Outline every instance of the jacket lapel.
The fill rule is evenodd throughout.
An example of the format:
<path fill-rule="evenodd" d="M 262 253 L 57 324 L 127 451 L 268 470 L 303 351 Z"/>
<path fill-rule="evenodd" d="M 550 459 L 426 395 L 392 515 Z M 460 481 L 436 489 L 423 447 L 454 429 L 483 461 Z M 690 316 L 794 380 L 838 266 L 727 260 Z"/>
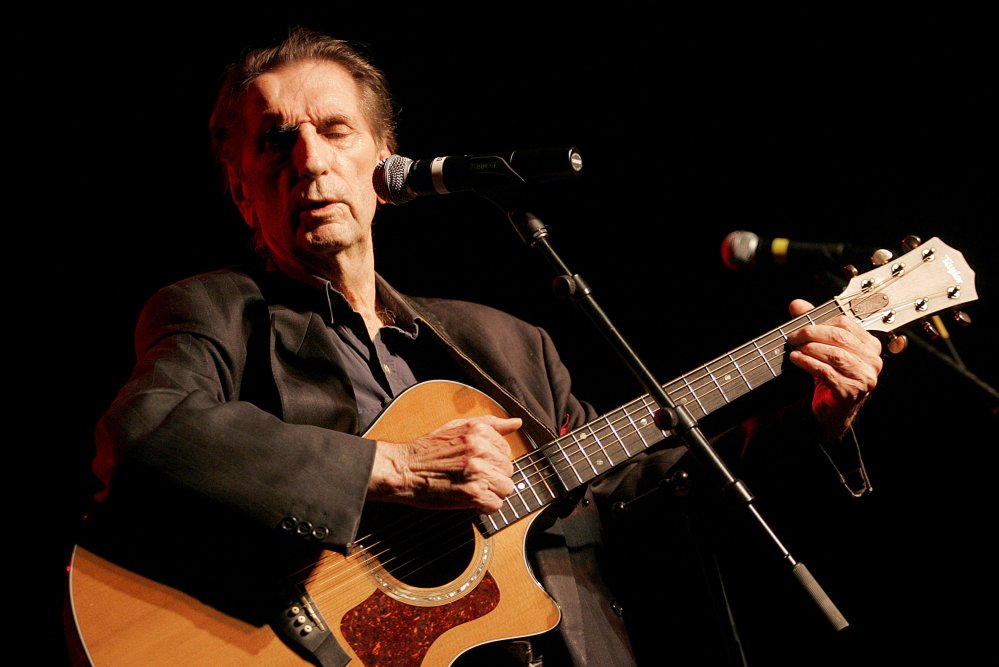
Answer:
<path fill-rule="evenodd" d="M 352 384 L 343 369 L 339 354 L 330 338 L 330 333 L 321 317 L 310 311 L 298 312 L 279 305 L 270 308 L 271 322 L 271 365 L 285 420 L 292 423 L 310 424 L 349 433 L 358 433 L 359 421 Z"/>

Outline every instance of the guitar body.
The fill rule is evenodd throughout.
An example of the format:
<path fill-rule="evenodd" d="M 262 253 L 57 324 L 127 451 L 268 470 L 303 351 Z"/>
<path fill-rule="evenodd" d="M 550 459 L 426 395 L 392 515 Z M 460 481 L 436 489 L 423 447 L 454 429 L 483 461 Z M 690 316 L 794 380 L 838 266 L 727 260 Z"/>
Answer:
<path fill-rule="evenodd" d="M 450 665 L 459 655 L 480 644 L 543 633 L 556 627 L 561 617 L 558 607 L 533 576 L 523 546 L 537 511 L 488 537 L 476 528 L 470 514 L 422 512 L 408 523 L 429 526 L 428 518 L 439 514 L 462 520 L 460 546 L 442 572 L 417 571 L 415 581 L 390 566 L 402 560 L 384 549 L 378 533 L 358 540 L 348 556 L 327 551 L 300 585 L 353 666 L 388 665 L 422 667 Z M 257 627 L 224 614 L 182 592 L 126 570 L 78 545 L 74 550 L 69 571 L 70 619 L 89 662 L 97 667 L 108 665 L 294 665 L 310 665 L 268 626 Z M 508 416 L 493 400 L 469 386 L 435 380 L 414 386 L 395 400 L 367 433 L 367 437 L 405 443 L 453 419 L 487 414 Z M 519 433 L 506 436 L 515 458 L 527 453 L 528 445 Z M 433 535 L 435 527 L 419 531 Z"/>

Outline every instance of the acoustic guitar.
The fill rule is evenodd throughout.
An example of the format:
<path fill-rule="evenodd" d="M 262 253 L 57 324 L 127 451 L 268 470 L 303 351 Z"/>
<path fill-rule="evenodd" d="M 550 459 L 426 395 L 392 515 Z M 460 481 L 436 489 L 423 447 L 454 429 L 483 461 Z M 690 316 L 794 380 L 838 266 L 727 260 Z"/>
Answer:
<path fill-rule="evenodd" d="M 227 615 L 188 595 L 108 561 L 77 544 L 69 568 L 69 617 L 86 657 L 96 667 L 117 665 L 220 666 L 339 664 L 372 666 L 427 667 L 448 665 L 473 647 L 500 640 L 533 636 L 557 627 L 561 610 L 534 577 L 525 554 L 525 539 L 533 521 L 544 507 L 671 436 L 653 421 L 658 405 L 646 394 L 546 444 L 535 446 L 517 432 L 508 437 L 513 453 L 515 491 L 494 514 L 411 510 L 412 514 L 370 522 L 347 555 L 324 550 L 312 567 L 288 578 L 295 591 L 279 623 L 257 627 Z M 699 419 L 783 374 L 788 333 L 811 323 L 822 323 L 846 312 L 869 331 L 895 337 L 897 328 L 977 299 L 973 273 L 960 253 L 934 237 L 893 260 L 853 278 L 839 296 L 663 386 L 673 402 Z M 365 434 L 372 439 L 408 442 L 452 419 L 487 414 L 507 416 L 496 402 L 473 388 L 455 382 L 433 381 L 415 385 L 397 398 Z"/>

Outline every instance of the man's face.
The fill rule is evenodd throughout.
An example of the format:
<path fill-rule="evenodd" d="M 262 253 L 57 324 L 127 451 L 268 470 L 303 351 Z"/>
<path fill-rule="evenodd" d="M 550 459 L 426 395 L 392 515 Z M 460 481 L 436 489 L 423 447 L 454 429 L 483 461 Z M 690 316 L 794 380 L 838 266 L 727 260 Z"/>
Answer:
<path fill-rule="evenodd" d="M 248 223 L 257 230 L 275 262 L 282 267 L 321 272 L 337 253 L 345 252 L 358 255 L 371 252 L 371 225 L 378 201 L 371 182 L 376 163 L 389 154 L 384 145 L 376 139 L 361 109 L 357 85 L 345 69 L 332 62 L 311 60 L 288 65 L 260 76 L 246 93 L 243 111 L 244 129 L 236 160 L 229 173 L 234 200 Z"/>

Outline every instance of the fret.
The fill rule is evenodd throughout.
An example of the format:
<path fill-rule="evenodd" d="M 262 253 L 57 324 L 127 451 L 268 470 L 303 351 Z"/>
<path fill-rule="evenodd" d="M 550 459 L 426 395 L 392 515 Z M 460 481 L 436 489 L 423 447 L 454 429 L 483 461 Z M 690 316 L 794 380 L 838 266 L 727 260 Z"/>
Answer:
<path fill-rule="evenodd" d="M 689 392 L 693 397 L 698 406 L 701 410 L 702 414 L 707 414 L 708 412 L 701 403 L 700 399 L 689 383 L 686 375 L 681 378 L 685 385 L 686 385 Z M 679 401 L 678 403 L 685 406 L 687 405 L 687 401 Z"/>
<path fill-rule="evenodd" d="M 713 370 L 708 366 L 704 366 L 705 369 L 708 376 L 718 391 L 720 396 L 725 403 L 728 403 L 728 400 L 726 396 L 723 388 L 719 382 Z"/>
<path fill-rule="evenodd" d="M 593 471 L 594 475 L 598 474 L 598 471 L 587 454 L 585 447 L 578 441 L 576 441 L 577 447 L 590 467 Z M 585 441 L 589 437 L 587 433 L 583 433 L 579 439 Z M 586 426 L 590 431 L 590 435 L 593 435 L 592 427 Z"/>
<path fill-rule="evenodd" d="M 731 402 L 744 394 L 751 388 L 742 371 L 730 353 L 727 355 L 729 362 L 721 358 L 709 365 L 709 371 L 716 384 L 720 384 L 722 388 L 720 395 L 721 402 L 713 401 L 712 410 Z"/>
<path fill-rule="evenodd" d="M 521 479 L 515 483 L 515 490 L 519 496 L 525 488 L 530 490 L 533 494 L 538 507 L 542 506 L 543 504 L 535 489 L 534 485 L 528 481 L 528 476 L 524 471 L 520 464 L 520 459 L 514 461 L 515 470 L 519 473 Z M 524 501 L 525 509 L 531 510 L 526 501 Z"/>
<path fill-rule="evenodd" d="M 647 396 L 643 400 L 644 407 L 648 413 L 648 417 L 644 417 L 640 420 L 643 430 L 648 430 L 655 436 L 651 444 L 656 444 L 666 437 L 663 431 L 655 422 L 655 412 L 659 407 L 657 403 Z M 642 435 L 643 443 L 646 443 L 646 447 L 650 446 Z M 652 407 L 649 405 L 650 400 Z"/>
<path fill-rule="evenodd" d="M 492 514 L 488 515 L 480 514 L 479 518 L 481 522 L 488 522 L 491 526 L 491 530 L 488 526 L 483 526 L 485 532 L 490 534 L 497 531 L 501 528 L 496 522 L 494 517 Z"/>
<path fill-rule="evenodd" d="M 641 430 L 634 420 L 629 412 L 626 412 L 626 415 L 629 421 L 641 440 L 642 441 L 643 449 L 647 449 L 649 445 L 642 433 Z M 631 456 L 630 451 L 629 453 L 626 448 L 629 458 Z"/>
<path fill-rule="evenodd" d="M 645 410 L 649 415 L 647 419 L 655 426 L 655 422 L 654 420 L 656 411 L 661 407 L 658 404 L 650 395 L 646 394 L 642 399 Z M 669 391 L 668 388 L 666 392 L 668 397 L 674 404 L 678 402 L 674 394 L 678 393 L 678 390 Z M 646 417 L 642 419 L 645 421 Z"/>
<path fill-rule="evenodd" d="M 777 378 L 778 374 L 773 368 L 770 363 L 769 359 L 766 353 L 760 346 L 758 342 L 759 339 L 754 339 L 752 342 L 753 345 L 766 366 L 770 371 L 773 378 Z"/>
<path fill-rule="evenodd" d="M 545 471 L 538 466 L 538 461 L 533 461 L 532 466 L 536 472 L 524 475 L 524 480 L 538 504 L 537 507 L 543 507 L 547 500 L 542 500 L 538 493 L 538 484 L 530 479 L 532 476 L 537 475 L 540 481 L 548 490 L 549 500 L 555 496 L 545 480 Z M 517 469 L 523 471 L 523 468 L 517 463 Z"/>
<path fill-rule="evenodd" d="M 558 451 L 567 466 L 576 477 L 579 484 L 583 483 L 583 479 L 575 468 L 566 451 L 566 447 L 558 446 Z M 577 485 L 570 485 L 569 480 L 565 478 L 562 474 L 559 474 L 560 480 L 566 489 L 573 488 Z M 575 441 L 574 435 L 571 432 L 568 437 Z M 559 469 L 557 467 L 555 472 L 559 473 Z M 556 441 L 556 446 L 560 441 Z"/>
<path fill-rule="evenodd" d="M 736 359 L 731 352 L 727 355 L 730 360 L 738 377 L 742 380 L 745 385 L 745 391 L 739 390 L 738 396 L 750 391 L 753 388 L 747 379 L 745 374 Z M 737 352 L 742 352 L 740 351 L 745 348 L 740 348 Z M 739 358 L 743 358 L 741 354 Z"/>
<path fill-rule="evenodd" d="M 504 525 L 509 525 L 513 522 L 509 518 L 508 519 L 502 508 L 506 506 L 505 504 L 502 506 L 490 516 L 494 516 L 498 515 L 501 520 L 503 521 Z"/>
<path fill-rule="evenodd" d="M 535 462 L 534 466 L 538 472 L 539 477 L 546 490 L 550 500 L 554 500 L 557 496 L 556 492 L 551 487 L 548 483 L 548 478 L 546 465 L 548 462 L 547 458 L 543 458 L 543 454 L 531 454 L 541 462 Z M 532 484 L 532 489 L 537 489 L 537 484 Z"/>
<path fill-rule="evenodd" d="M 601 439 L 594 433 L 596 439 L 601 452 L 606 457 L 606 463 L 598 459 L 596 464 L 604 470 L 609 466 L 614 466 L 615 464 L 611 455 L 610 448 L 611 445 L 604 445 Z M 602 420 L 606 423 L 614 437 L 615 442 L 620 446 L 622 445 L 621 440 L 617 433 L 617 432 L 609 418 L 606 417 Z"/>
<path fill-rule="evenodd" d="M 764 346 L 768 359 L 773 360 L 780 360 L 779 369 L 783 368 L 783 357 L 786 350 L 787 343 L 786 338 L 782 333 L 773 333 L 764 339 L 765 343 Z"/>
<path fill-rule="evenodd" d="M 514 477 L 514 493 L 507 497 L 504 501 L 504 505 L 509 507 L 515 518 L 515 520 L 521 518 L 522 514 L 526 514 L 528 509 L 520 488 L 524 485 L 523 479 L 517 481 Z M 523 511 L 519 513 L 515 505 L 515 500 L 520 500 Z"/>

